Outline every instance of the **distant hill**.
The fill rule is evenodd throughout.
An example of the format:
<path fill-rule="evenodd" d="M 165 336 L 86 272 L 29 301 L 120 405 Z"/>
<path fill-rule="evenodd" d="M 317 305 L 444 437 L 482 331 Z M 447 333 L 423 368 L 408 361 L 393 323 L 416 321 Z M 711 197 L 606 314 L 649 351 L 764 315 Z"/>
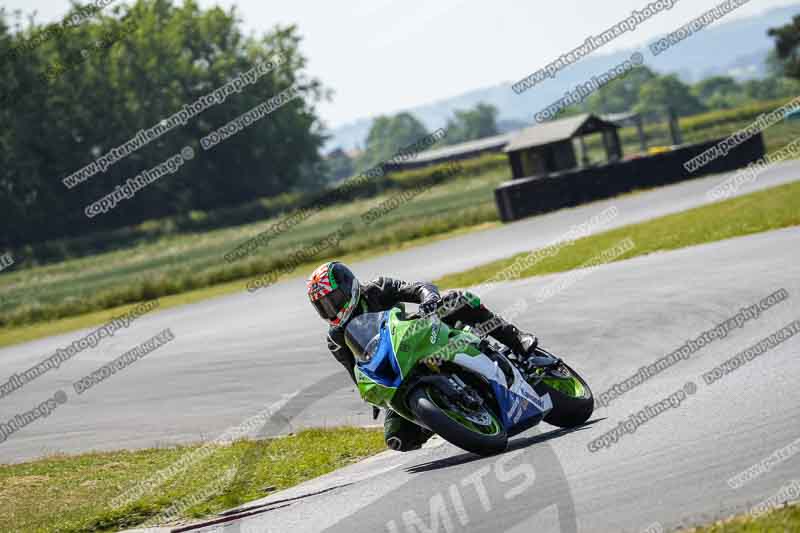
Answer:
<path fill-rule="evenodd" d="M 758 78 L 766 74 L 765 60 L 774 43 L 766 34 L 768 28 L 783 25 L 800 12 L 800 3 L 791 6 L 773 9 L 756 16 L 730 22 L 722 21 L 694 35 L 676 47 L 654 58 L 646 48 L 650 41 L 637 47 L 606 55 L 597 54 L 588 57 L 558 74 L 557 82 L 549 81 L 534 89 L 517 96 L 511 89 L 509 80 L 495 86 L 476 89 L 447 99 L 408 109 L 431 130 L 444 126 L 454 110 L 474 107 L 479 102 L 490 103 L 499 109 L 499 120 L 506 121 L 505 129 L 509 129 L 508 124 L 530 124 L 534 114 L 561 97 L 566 89 L 584 81 L 629 57 L 637 49 L 645 55 L 645 64 L 654 70 L 664 73 L 678 73 L 685 82 L 694 82 L 713 75 L 729 75 L 738 79 Z M 330 130 L 332 136 L 325 149 L 341 147 L 347 150 L 363 144 L 373 120 L 366 117 Z M 728 61 L 720 63 L 720 50 L 724 50 Z M 541 65 L 531 65 L 531 72 Z"/>

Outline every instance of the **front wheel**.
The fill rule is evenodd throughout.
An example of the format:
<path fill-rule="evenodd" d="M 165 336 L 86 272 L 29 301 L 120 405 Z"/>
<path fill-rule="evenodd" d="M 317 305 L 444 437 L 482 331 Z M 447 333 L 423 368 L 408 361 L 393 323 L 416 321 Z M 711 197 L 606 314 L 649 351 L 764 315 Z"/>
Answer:
<path fill-rule="evenodd" d="M 573 428 L 584 424 L 592 415 L 594 407 L 594 399 L 590 387 L 580 375 L 562 361 L 557 367 L 545 369 L 543 374 L 536 377 L 541 379 L 534 389 L 539 395 L 550 394 L 553 405 L 553 409 L 545 416 L 544 421 L 552 425 L 563 428 Z"/>
<path fill-rule="evenodd" d="M 415 416 L 430 429 L 452 444 L 470 452 L 485 456 L 501 453 L 506 449 L 508 438 L 506 431 L 499 419 L 485 404 L 476 410 L 468 410 L 451 402 L 432 385 L 421 385 L 411 391 L 408 398 L 408 406 Z"/>

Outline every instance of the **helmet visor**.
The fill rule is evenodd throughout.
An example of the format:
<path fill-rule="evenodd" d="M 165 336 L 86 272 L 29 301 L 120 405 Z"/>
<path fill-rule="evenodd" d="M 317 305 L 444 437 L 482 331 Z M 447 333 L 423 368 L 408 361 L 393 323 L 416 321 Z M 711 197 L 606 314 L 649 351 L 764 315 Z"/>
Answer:
<path fill-rule="evenodd" d="M 312 302 L 319 315 L 324 319 L 330 321 L 336 319 L 338 314 L 346 304 L 348 302 L 350 295 L 345 295 L 342 290 L 337 288 L 326 295 Z"/>

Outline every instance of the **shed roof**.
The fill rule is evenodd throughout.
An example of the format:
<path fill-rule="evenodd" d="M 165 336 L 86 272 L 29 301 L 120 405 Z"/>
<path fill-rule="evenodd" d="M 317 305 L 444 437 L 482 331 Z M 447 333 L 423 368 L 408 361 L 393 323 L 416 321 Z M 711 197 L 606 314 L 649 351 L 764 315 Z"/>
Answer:
<path fill-rule="evenodd" d="M 510 152 L 553 143 L 570 139 L 578 135 L 588 134 L 619 127 L 617 124 L 602 119 L 592 114 L 582 114 L 531 126 L 523 130 L 511 140 L 503 151 Z"/>
<path fill-rule="evenodd" d="M 448 160 L 455 157 L 481 151 L 495 149 L 499 151 L 514 137 L 520 132 L 514 131 L 508 133 L 492 136 L 431 150 L 427 150 L 418 154 L 417 156 L 407 161 L 399 162 L 398 166 L 405 164 L 415 164 L 433 162 L 440 160 Z"/>

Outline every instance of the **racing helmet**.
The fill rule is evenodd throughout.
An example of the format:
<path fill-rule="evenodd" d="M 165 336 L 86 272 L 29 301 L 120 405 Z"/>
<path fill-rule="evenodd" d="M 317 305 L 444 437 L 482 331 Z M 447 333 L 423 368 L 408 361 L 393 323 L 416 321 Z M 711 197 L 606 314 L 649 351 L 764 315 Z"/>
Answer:
<path fill-rule="evenodd" d="M 307 281 L 307 294 L 310 301 L 320 316 L 334 326 L 346 323 L 356 308 L 360 297 L 360 285 L 357 278 L 347 266 L 338 262 L 329 262 L 320 266 L 315 270 Z"/>

